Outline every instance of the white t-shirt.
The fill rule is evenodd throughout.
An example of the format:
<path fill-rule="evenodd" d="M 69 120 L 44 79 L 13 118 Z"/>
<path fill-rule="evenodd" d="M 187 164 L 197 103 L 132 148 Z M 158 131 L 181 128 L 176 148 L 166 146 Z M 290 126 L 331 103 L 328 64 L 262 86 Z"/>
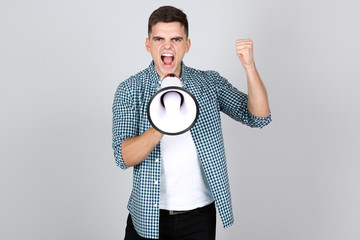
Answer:
<path fill-rule="evenodd" d="M 190 130 L 182 134 L 174 136 L 168 135 L 164 135 L 161 141 L 161 169 L 160 192 L 160 209 L 173 210 L 189 210 L 205 206 L 214 201 L 214 200 L 200 163 L 195 145 L 191 135 Z"/>

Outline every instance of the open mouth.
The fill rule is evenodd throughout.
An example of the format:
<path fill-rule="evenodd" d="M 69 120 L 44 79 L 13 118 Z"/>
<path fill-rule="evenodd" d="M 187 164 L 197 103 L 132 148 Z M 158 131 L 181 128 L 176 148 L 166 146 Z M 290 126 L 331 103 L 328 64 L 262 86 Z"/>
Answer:
<path fill-rule="evenodd" d="M 161 59 L 164 64 L 164 65 L 168 66 L 172 66 L 171 65 L 174 60 L 174 56 L 171 54 L 170 54 L 165 53 L 161 55 Z"/>

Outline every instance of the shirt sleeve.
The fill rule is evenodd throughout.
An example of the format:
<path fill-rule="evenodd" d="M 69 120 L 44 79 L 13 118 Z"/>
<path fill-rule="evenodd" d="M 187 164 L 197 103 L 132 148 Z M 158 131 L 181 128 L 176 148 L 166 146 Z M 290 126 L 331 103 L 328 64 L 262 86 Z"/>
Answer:
<path fill-rule="evenodd" d="M 221 76 L 216 72 L 212 72 L 215 76 L 214 78 L 216 82 L 217 90 L 217 94 L 220 107 L 220 110 L 229 116 L 237 121 L 239 121 L 244 124 L 253 128 L 261 128 L 267 125 L 271 122 L 271 114 L 265 118 L 254 116 L 249 110 L 247 106 L 248 100 L 248 95 L 240 91 L 229 83 L 226 79 Z"/>
<path fill-rule="evenodd" d="M 129 90 L 127 86 L 122 82 L 117 89 L 114 100 L 112 109 L 113 113 L 113 141 L 112 145 L 114 152 L 114 154 L 116 165 L 125 170 L 128 168 L 123 159 L 121 151 L 121 146 L 124 140 L 136 136 L 137 130 L 136 111 L 136 107 L 133 100 Z"/>

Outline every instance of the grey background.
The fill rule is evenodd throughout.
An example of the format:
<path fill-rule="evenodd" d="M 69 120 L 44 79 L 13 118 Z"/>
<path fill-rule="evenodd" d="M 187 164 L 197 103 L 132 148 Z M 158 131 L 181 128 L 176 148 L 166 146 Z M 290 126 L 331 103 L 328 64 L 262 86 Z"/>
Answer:
<path fill-rule="evenodd" d="M 69 0 L 59 1 L 31 0 L 3 0 L 0 4 L 0 147 L 0 239 L 122 239 L 127 215 L 126 205 L 130 193 L 132 170 L 123 171 L 115 165 L 111 147 L 112 103 L 115 90 L 120 82 L 148 66 L 151 58 L 144 47 L 148 17 L 153 10 L 164 4 L 171 4 L 183 9 L 189 18 L 192 47 L 183 61 L 189 66 L 205 70 L 216 70 L 241 90 L 246 91 L 246 82 L 244 72 L 235 53 L 235 40 L 239 38 L 252 38 L 255 43 L 254 50 L 257 67 L 269 93 L 273 122 L 262 130 L 250 129 L 223 115 L 223 125 L 236 224 L 225 231 L 218 221 L 218 239 L 331 240 L 360 240 L 360 186 L 359 93 L 360 22 L 358 1 L 288 1 L 284 0 L 220 1 L 161 1 Z"/>

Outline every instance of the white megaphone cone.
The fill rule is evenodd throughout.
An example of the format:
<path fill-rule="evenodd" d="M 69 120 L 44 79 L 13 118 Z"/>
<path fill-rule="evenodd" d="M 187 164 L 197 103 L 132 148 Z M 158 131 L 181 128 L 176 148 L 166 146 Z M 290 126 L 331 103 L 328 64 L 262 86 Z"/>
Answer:
<path fill-rule="evenodd" d="M 153 127 L 160 132 L 169 135 L 176 135 L 184 133 L 190 129 L 195 124 L 199 114 L 199 110 L 198 103 L 194 96 L 189 92 L 181 87 L 181 80 L 174 74 L 169 74 L 163 78 L 161 82 L 161 89 L 153 95 L 148 104 L 147 110 L 148 120 Z"/>

